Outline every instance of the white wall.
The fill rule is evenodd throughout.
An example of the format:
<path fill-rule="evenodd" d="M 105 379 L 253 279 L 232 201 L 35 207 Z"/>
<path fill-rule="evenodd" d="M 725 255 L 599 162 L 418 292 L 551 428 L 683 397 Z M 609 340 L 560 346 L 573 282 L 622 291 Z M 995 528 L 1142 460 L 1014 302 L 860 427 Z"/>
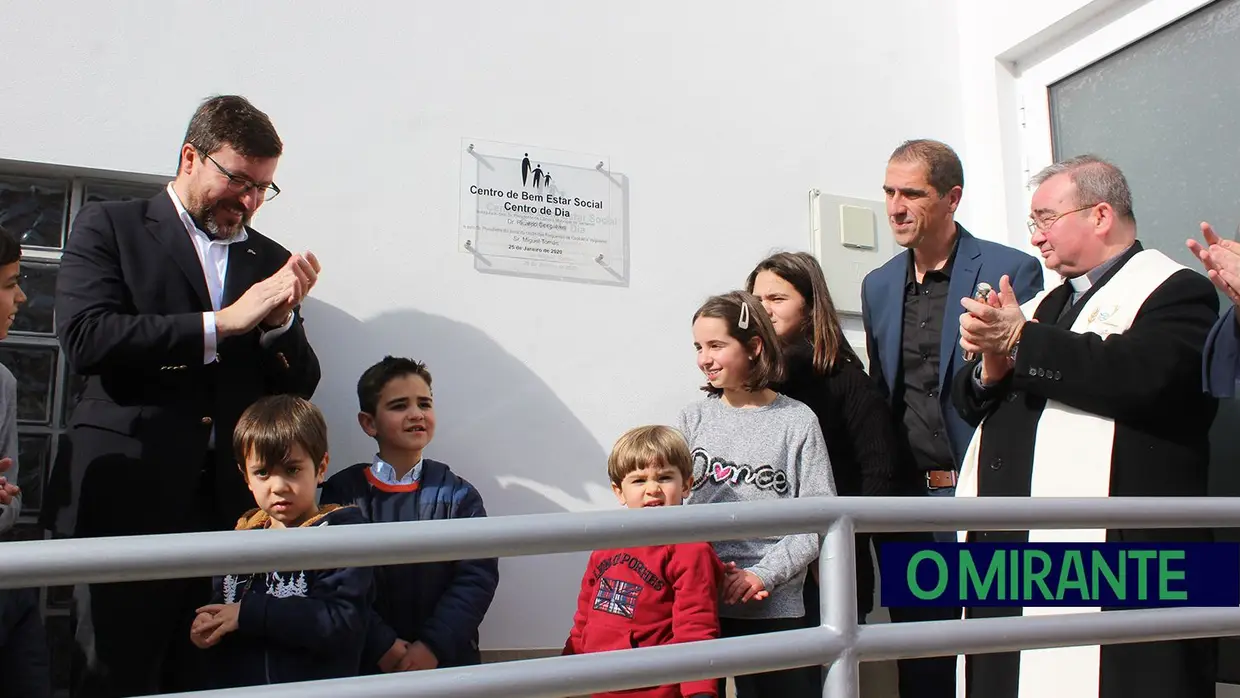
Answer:
<path fill-rule="evenodd" d="M 954 4 L 910 0 L 884 3 L 669 3 L 657 0 L 586 4 L 564 1 L 346 5 L 326 2 L 157 2 L 77 5 L 71 12 L 13 0 L 0 0 L 0 43 L 9 59 L 0 77 L 5 109 L 0 158 L 149 173 L 171 173 L 187 120 L 199 100 L 213 93 L 243 93 L 271 115 L 287 145 L 277 178 L 284 193 L 257 216 L 255 226 L 295 250 L 314 249 L 325 269 L 304 317 L 325 371 L 316 399 L 331 419 L 335 465 L 368 459 L 373 449 L 355 425 L 354 383 L 362 368 L 390 352 L 426 359 L 435 376 L 440 428 L 429 454 L 453 465 L 481 488 L 492 516 L 615 507 L 606 489 L 605 456 L 616 436 L 637 423 L 671 422 L 682 405 L 698 397 L 689 316 L 706 295 L 740 286 L 752 265 L 771 249 L 808 246 L 805 193 L 811 187 L 846 196 L 878 197 L 886 156 L 903 138 L 928 137 L 966 143 Z M 470 255 L 457 253 L 459 138 L 465 136 L 610 155 L 612 169 L 630 177 L 631 284 L 625 289 L 477 274 Z M 482 632 L 485 648 L 559 647 L 570 621 L 585 554 L 503 560 L 500 592 Z"/>
<path fill-rule="evenodd" d="M 1113 5 L 1117 0 L 1043 0 L 1039 2 L 988 2 L 984 0 L 958 0 L 959 20 L 959 62 L 966 138 L 959 149 L 966 173 L 966 194 L 960 216 L 976 221 L 971 231 L 978 236 L 1033 251 L 1023 221 L 1028 212 L 1024 184 L 1033 173 L 1028 171 L 1023 153 L 1015 63 L 1045 43 L 1047 34 L 1055 34 L 1054 25 L 1071 17 L 1102 11 L 1101 5 Z"/>

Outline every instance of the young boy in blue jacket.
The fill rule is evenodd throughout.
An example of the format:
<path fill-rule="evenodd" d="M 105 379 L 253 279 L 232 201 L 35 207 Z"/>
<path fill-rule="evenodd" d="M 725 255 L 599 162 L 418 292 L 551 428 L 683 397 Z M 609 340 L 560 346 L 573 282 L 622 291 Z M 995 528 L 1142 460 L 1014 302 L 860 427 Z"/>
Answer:
<path fill-rule="evenodd" d="M 214 603 L 200 608 L 191 629 L 191 639 L 197 647 L 208 650 L 209 678 L 214 689 L 357 676 L 373 599 L 372 568 L 343 568 L 339 569 L 282 571 L 225 576 L 216 580 Z M 243 414 L 234 431 L 233 444 L 240 467 L 259 507 L 240 517 L 236 530 L 274 530 L 365 522 L 357 507 L 319 506 L 315 502 L 317 488 L 325 476 L 328 463 L 327 427 L 321 411 L 308 401 L 288 394 L 260 399 Z"/>
<path fill-rule="evenodd" d="M 402 522 L 487 516 L 482 498 L 475 488 L 446 465 L 422 455 L 433 437 L 436 424 L 430 374 L 422 362 L 388 356 L 364 372 L 357 385 L 362 430 L 377 441 L 378 451 L 370 463 L 358 463 L 332 476 L 323 486 L 320 502 L 358 506 L 367 519 L 374 522 Z M 362 662 L 362 673 L 421 670 L 481 663 L 478 629 L 494 597 L 498 582 L 498 561 L 492 558 L 390 566 L 375 569 L 376 602 Z"/>

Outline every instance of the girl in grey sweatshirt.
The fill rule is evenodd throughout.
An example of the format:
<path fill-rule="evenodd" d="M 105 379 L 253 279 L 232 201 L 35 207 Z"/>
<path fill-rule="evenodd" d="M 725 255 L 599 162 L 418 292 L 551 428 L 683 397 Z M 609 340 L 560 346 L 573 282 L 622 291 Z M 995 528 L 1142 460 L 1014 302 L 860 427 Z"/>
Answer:
<path fill-rule="evenodd" d="M 767 314 L 754 296 L 738 291 L 710 298 L 694 315 L 693 330 L 698 366 L 707 377 L 707 397 L 684 408 L 677 424 L 689 443 L 694 460 L 693 481 L 689 505 L 836 495 L 828 453 L 816 415 L 804 404 L 769 389 L 780 380 L 783 365 L 780 346 Z M 721 635 L 727 637 L 798 628 L 804 612 L 802 590 L 808 566 L 818 555 L 819 535 L 810 533 L 712 543 L 722 561 L 736 565 L 722 586 Z M 796 669 L 736 678 L 738 695 L 815 695 L 821 693 L 811 672 Z"/>

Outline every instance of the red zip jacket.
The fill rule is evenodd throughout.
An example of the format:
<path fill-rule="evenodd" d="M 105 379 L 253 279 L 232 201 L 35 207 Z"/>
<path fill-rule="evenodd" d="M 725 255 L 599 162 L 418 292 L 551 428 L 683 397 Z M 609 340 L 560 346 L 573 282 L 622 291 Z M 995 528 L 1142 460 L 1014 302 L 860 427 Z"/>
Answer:
<path fill-rule="evenodd" d="M 724 567 L 709 543 L 683 543 L 679 544 L 597 551 L 592 554 L 583 579 L 573 626 L 562 654 L 579 654 L 714 639 L 719 636 L 718 593 Z M 718 695 L 715 679 L 596 695 L 629 698 L 683 698 Z"/>

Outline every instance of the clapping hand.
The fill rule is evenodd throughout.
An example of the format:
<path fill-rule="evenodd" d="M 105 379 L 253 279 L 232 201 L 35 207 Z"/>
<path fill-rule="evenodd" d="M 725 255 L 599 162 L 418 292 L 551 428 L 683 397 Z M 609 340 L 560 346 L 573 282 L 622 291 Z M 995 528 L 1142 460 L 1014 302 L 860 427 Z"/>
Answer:
<path fill-rule="evenodd" d="M 280 270 L 252 286 L 231 305 L 216 313 L 217 331 L 221 337 L 243 334 L 252 330 L 261 323 L 270 328 L 278 327 L 284 324 L 293 308 L 302 302 L 317 280 L 321 267 L 316 257 L 310 251 L 297 255 L 292 255 Z"/>
<path fill-rule="evenodd" d="M 1010 372 L 1013 363 L 1011 356 L 1017 344 L 1026 321 L 1008 277 L 1004 275 L 1000 280 L 1000 292 L 991 294 L 985 302 L 970 298 L 963 298 L 961 302 L 966 311 L 960 317 L 960 345 L 964 350 L 982 356 L 982 379 L 985 384 L 996 382 Z"/>
<path fill-rule="evenodd" d="M 960 316 L 961 339 L 960 346 L 967 351 L 983 354 L 1008 355 L 1015 346 L 1026 321 L 1008 277 L 1004 275 L 1000 280 L 1000 287 L 995 305 L 994 296 L 986 302 L 964 297 L 961 302 L 966 312 Z"/>
<path fill-rule="evenodd" d="M 1234 304 L 1240 305 L 1240 243 L 1220 238 L 1208 222 L 1202 222 L 1200 225 L 1205 245 L 1193 239 L 1187 240 L 1187 247 L 1202 263 L 1208 277 L 1218 289 L 1224 292 Z"/>
<path fill-rule="evenodd" d="M 292 255 L 276 275 L 284 278 L 286 285 L 291 285 L 291 289 L 286 299 L 265 317 L 262 324 L 267 327 L 278 327 L 284 324 L 292 310 L 304 300 L 317 281 L 321 266 L 315 255 L 309 251 Z"/>
<path fill-rule="evenodd" d="M 1010 372 L 1014 364 L 1010 352 L 1001 354 L 978 352 L 968 348 L 973 342 L 966 338 L 964 328 L 966 323 L 971 324 L 977 319 L 967 312 L 961 316 L 961 337 L 960 346 L 974 355 L 980 357 L 982 372 L 981 377 L 984 384 L 992 384 L 999 381 Z M 1003 310 L 1005 303 L 1015 304 L 1019 309 L 1019 303 L 1013 294 L 1006 296 L 999 292 L 990 292 L 982 303 L 989 306 L 997 311 Z M 1000 287 L 1009 278 L 1004 276 L 1001 280 Z M 962 303 L 966 309 L 971 306 L 966 303 Z M 978 302 L 975 298 L 970 301 Z M 1038 322 L 1035 318 L 1032 322 Z"/>

